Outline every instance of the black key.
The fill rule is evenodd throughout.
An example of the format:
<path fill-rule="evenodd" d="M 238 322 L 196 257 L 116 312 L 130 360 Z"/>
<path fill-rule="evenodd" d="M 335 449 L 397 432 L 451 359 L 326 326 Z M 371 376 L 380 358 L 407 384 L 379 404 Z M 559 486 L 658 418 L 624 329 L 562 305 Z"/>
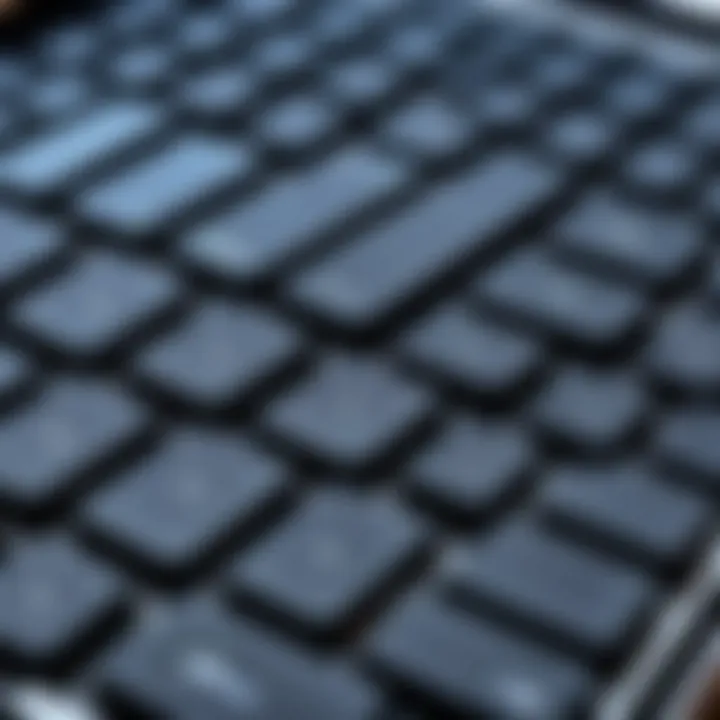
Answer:
<path fill-rule="evenodd" d="M 627 159 L 623 172 L 625 181 L 631 190 L 651 202 L 656 202 L 662 205 L 684 200 L 693 196 L 696 191 L 699 173 L 699 159 L 690 148 L 680 142 L 667 140 L 658 141 L 641 148 Z"/>
<path fill-rule="evenodd" d="M 235 5 L 240 19 L 243 23 L 256 30 L 271 28 L 281 29 L 299 10 L 302 5 L 298 0 L 235 0 Z"/>
<path fill-rule="evenodd" d="M 108 7 L 105 17 L 105 26 L 110 40 L 123 44 L 128 41 L 135 41 L 154 37 L 160 35 L 176 21 L 175 11 L 178 5 L 177 0 L 157 0 L 153 3 L 133 2 L 124 2 Z"/>
<path fill-rule="evenodd" d="M 717 308 L 720 308 L 720 256 L 712 263 L 710 278 L 710 297 Z"/>
<path fill-rule="evenodd" d="M 426 75 L 438 67 L 443 60 L 444 52 L 446 48 L 446 37 L 442 27 L 424 22 L 416 22 L 400 21 L 395 31 L 389 37 L 384 50 L 405 77 L 411 80 Z"/>
<path fill-rule="evenodd" d="M 534 249 L 518 251 L 479 279 L 476 286 L 478 298 L 493 309 L 551 334 L 559 339 L 593 351 L 610 350 L 632 338 L 644 322 L 648 305 L 642 296 L 634 292 L 569 269 L 554 261 L 549 253 Z"/>
<path fill-rule="evenodd" d="M 46 220 L 42 220 L 14 210 L 2 209 L 0 213 L 0 289 L 4 292 L 14 290 L 27 281 L 43 274 L 47 270 L 53 267 L 65 254 L 65 234 L 60 227 Z"/>
<path fill-rule="evenodd" d="M 585 452 L 608 454 L 619 450 L 635 435 L 645 419 L 647 410 L 647 399 L 643 388 L 636 377 L 616 371 L 591 370 L 581 366 L 569 366 L 559 371 L 540 396 L 535 409 L 535 418 L 543 432 L 552 440 Z"/>
<path fill-rule="evenodd" d="M 35 366 L 24 355 L 6 345 L 0 345 L 0 406 L 5 406 L 24 394 L 31 384 L 35 374 Z"/>
<path fill-rule="evenodd" d="M 250 61 L 254 73 L 258 74 L 261 84 L 272 87 L 283 86 L 298 83 L 313 71 L 316 49 L 308 36 L 297 33 L 270 37 L 259 45 L 251 56 Z"/>
<path fill-rule="evenodd" d="M 167 436 L 158 450 L 89 499 L 82 513 L 81 521 L 85 531 L 105 549 L 129 562 L 132 568 L 144 570 L 153 581 L 182 580 L 212 561 L 229 542 L 237 538 L 262 515 L 284 490 L 285 474 L 283 467 L 238 438 L 203 431 L 183 430 Z"/>
<path fill-rule="evenodd" d="M 175 44 L 184 63 L 205 63 L 222 59 L 236 48 L 238 40 L 238 29 L 228 13 L 212 8 L 211 10 L 185 13 L 183 19 L 178 25 Z"/>
<path fill-rule="evenodd" d="M 61 121 L 81 113 L 92 99 L 90 84 L 73 75 L 63 76 L 61 75 L 33 84 L 33 91 L 28 102 L 28 109 L 34 119 L 40 123 Z"/>
<path fill-rule="evenodd" d="M 257 94 L 257 80 L 246 69 L 239 66 L 223 66 L 222 68 L 209 70 L 193 75 L 179 90 L 178 102 L 184 111 L 197 121 L 232 130 L 236 130 L 240 122 L 251 110 Z"/>
<path fill-rule="evenodd" d="M 478 93 L 477 107 L 474 112 L 479 129 L 485 136 L 514 137 L 521 136 L 533 125 L 537 122 L 539 115 L 539 98 L 537 92 L 530 85 L 517 83 L 513 84 L 506 81 L 493 83 Z"/>
<path fill-rule="evenodd" d="M 23 671 L 68 672 L 70 665 L 96 646 L 119 620 L 125 604 L 124 594 L 117 579 L 104 568 L 59 537 L 48 537 L 18 548 L 0 570 L 0 651 L 5 662 Z"/>
<path fill-rule="evenodd" d="M 298 363 L 301 353 L 300 339 L 294 330 L 278 319 L 262 311 L 241 306 L 235 306 L 218 301 L 200 306 L 186 322 L 176 330 L 160 338 L 139 355 L 135 368 L 136 374 L 143 382 L 164 395 L 188 405 L 209 411 L 229 409 L 243 400 L 256 396 L 273 385 Z"/>
<path fill-rule="evenodd" d="M 432 403 L 428 394 L 379 363 L 337 357 L 323 361 L 306 380 L 287 396 L 271 404 L 265 415 L 265 425 L 274 434 L 282 438 L 303 453 L 347 469 L 366 468 L 385 458 L 425 426 L 432 411 Z"/>
<path fill-rule="evenodd" d="M 261 540 L 254 549 L 242 556 L 232 572 L 232 589 L 243 598 L 248 598 L 314 633 L 333 632 L 350 622 L 364 606 L 393 585 L 423 548 L 424 533 L 420 524 L 390 498 L 358 496 L 351 491 L 329 490 L 315 494 L 278 529 Z"/>
<path fill-rule="evenodd" d="M 401 87 L 403 78 L 394 64 L 377 55 L 369 55 L 348 59 L 329 68 L 329 75 L 327 80 L 329 92 L 337 103 L 351 118 L 355 117 L 364 118 L 382 110 L 387 103 L 392 100 Z"/>
<path fill-rule="evenodd" d="M 438 283 L 494 247 L 524 220 L 538 212 L 558 195 L 561 183 L 559 175 L 552 169 L 521 155 L 502 155 L 467 172 L 459 178 L 446 183 L 411 207 L 330 256 L 301 275 L 292 287 L 291 296 L 302 307 L 325 320 L 357 331 L 368 330 L 389 319 L 405 306 L 432 289 Z"/>
<path fill-rule="evenodd" d="M 0 425 L 0 504 L 11 512 L 26 515 L 43 513 L 56 507 L 83 489 L 88 482 L 93 482 L 98 471 L 124 456 L 144 438 L 148 430 L 148 418 L 143 408 L 113 386 L 102 384 L 98 381 L 57 380 L 38 397 Z"/>
<path fill-rule="evenodd" d="M 182 286 L 175 276 L 159 266 L 100 252 L 86 255 L 51 284 L 46 284 L 21 300 L 11 311 L 11 320 L 17 328 L 53 351 L 69 358 L 87 361 L 100 358 L 122 347 L 124 343 L 150 330 L 177 310 L 182 297 Z"/>
<path fill-rule="evenodd" d="M 646 575 L 604 558 L 594 552 L 570 545 L 532 525 L 518 524 L 510 525 L 491 535 L 473 542 L 448 562 L 445 580 L 453 597 L 481 613 L 487 608 L 523 623 L 538 634 L 593 661 L 604 664 L 614 660 L 629 647 L 648 619 L 658 597 L 654 587 Z"/>
<path fill-rule="evenodd" d="M 81 218 L 92 227 L 111 231 L 129 240 L 139 240 L 166 232 L 207 203 L 245 182 L 253 169 L 254 163 L 249 152 L 241 146 L 199 136 L 190 135 L 177 138 L 162 151 L 136 164 L 124 172 L 87 191 L 79 198 L 77 208 Z"/>
<path fill-rule="evenodd" d="M 433 511 L 444 511 L 465 520 L 473 520 L 495 511 L 513 498 L 524 485 L 535 459 L 535 452 L 531 441 L 522 430 L 506 423 L 478 422 L 466 418 L 454 420 L 431 445 L 418 454 L 408 470 L 412 492 Z"/>
<path fill-rule="evenodd" d="M 627 560 L 647 566 L 649 570 L 662 574 L 683 568 L 684 563 L 695 556 L 712 525 L 712 511 L 707 505 L 681 488 L 665 483 L 643 468 L 625 465 L 615 465 L 598 468 L 568 467 L 555 472 L 543 484 L 539 499 L 541 511 L 550 524 Z"/>
<path fill-rule="evenodd" d="M 692 108 L 682 122 L 681 126 L 684 136 L 697 150 L 703 156 L 709 156 L 713 158 L 720 156 L 720 99 L 715 96 L 707 99 L 699 105 Z"/>
<path fill-rule="evenodd" d="M 701 398 L 720 393 L 720 364 L 716 361 L 720 354 L 720 319 L 698 304 L 689 304 L 678 307 L 664 317 L 648 350 L 648 364 L 655 378 L 665 387 Z"/>
<path fill-rule="evenodd" d="M 158 137 L 164 126 L 164 118 L 154 107 L 134 102 L 118 102 L 106 105 L 81 118 L 50 133 L 31 140 L 6 154 L 0 162 L 0 183 L 9 190 L 38 200 L 53 199 L 61 194 L 67 194 L 92 173 L 147 145 Z"/>
<path fill-rule="evenodd" d="M 256 720 L 339 718 L 346 720 L 375 720 L 379 699 L 366 682 L 336 660 L 326 662 L 243 620 L 231 619 L 215 609 L 207 610 L 198 606 L 176 611 L 158 627 L 151 616 L 110 658 L 101 671 L 101 685 L 107 697 L 134 714 L 146 711 L 175 720 L 237 720 L 244 717 Z"/>
<path fill-rule="evenodd" d="M 609 120 L 594 112 L 574 111 L 554 118 L 545 133 L 549 150 L 572 168 L 583 170 L 611 160 L 615 151 L 620 145 L 620 129 Z"/>
<path fill-rule="evenodd" d="M 405 188 L 408 176 L 403 167 L 366 147 L 356 146 L 339 152 L 320 164 L 282 179 L 236 208 L 190 233 L 182 246 L 182 253 L 189 262 L 214 276 L 226 278 L 232 282 L 268 279 L 287 265 L 302 258 L 304 254 L 334 235 L 353 219 L 377 209 Z"/>
<path fill-rule="evenodd" d="M 465 308 L 452 305 L 440 310 L 408 332 L 401 341 L 401 352 L 410 364 L 439 379 L 442 383 L 466 393 L 486 399 L 506 400 L 519 391 L 539 370 L 543 360 L 541 348 L 532 340 L 481 316 L 474 316 Z"/>
<path fill-rule="evenodd" d="M 588 709 L 593 692 L 593 682 L 585 671 L 570 661 L 481 620 L 477 620 L 424 596 L 415 596 L 396 607 L 385 617 L 366 642 L 365 654 L 373 667 L 403 688 L 410 688 L 425 701 L 433 703 L 439 710 L 433 717 L 444 717 L 444 712 L 453 711 L 464 717 L 485 717 L 500 720 L 567 720 L 582 716 Z"/>
<path fill-rule="evenodd" d="M 460 155 L 468 151 L 473 139 L 471 130 L 461 117 L 453 111 L 451 107 L 437 97 L 428 96 L 416 99 L 410 104 L 398 110 L 387 122 L 385 132 L 387 141 L 392 148 L 407 152 L 412 159 L 431 166 L 456 160 Z"/>
<path fill-rule="evenodd" d="M 135 95 L 147 95 L 151 97 L 168 88 L 173 78 L 177 60 L 170 49 L 160 45 L 150 44 L 134 47 L 123 51 L 113 60 L 112 65 L 109 69 L 110 81 L 116 84 L 121 92 L 125 92 Z"/>
<path fill-rule="evenodd" d="M 651 123 L 662 117 L 674 98 L 674 89 L 672 83 L 663 74 L 645 67 L 635 67 L 620 74 L 611 81 L 602 97 L 603 108 L 622 125 L 632 126 Z"/>
<path fill-rule="evenodd" d="M 77 71 L 87 68 L 97 56 L 101 47 L 101 38 L 94 27 L 77 22 L 51 29 L 42 34 L 39 40 L 37 54 L 50 70 L 60 70 Z"/>
<path fill-rule="evenodd" d="M 275 154 L 282 160 L 294 160 L 311 156 L 330 143 L 338 127 L 339 116 L 333 108 L 319 97 L 308 94 L 288 98 L 269 108 L 259 119 L 258 132 L 271 153 Z"/>
<path fill-rule="evenodd" d="M 541 55 L 531 63 L 530 72 L 532 85 L 538 89 L 545 102 L 557 106 L 577 103 L 583 95 L 587 95 L 593 90 L 599 69 L 598 58 L 591 52 L 587 52 L 579 47 L 563 47 Z"/>
<path fill-rule="evenodd" d="M 560 224 L 556 232 L 560 250 L 569 258 L 595 270 L 603 269 L 622 278 L 656 290 L 663 290 L 683 279 L 699 262 L 703 248 L 703 241 L 700 228 L 687 217 L 660 211 L 647 212 L 605 192 L 590 196 L 573 209 Z"/>
<path fill-rule="evenodd" d="M 695 484 L 711 493 L 720 494 L 720 444 L 717 439 L 720 435 L 720 415 L 710 409 L 698 408 L 677 411 L 665 419 L 658 432 L 656 439 L 656 451 L 661 461 L 672 471 L 680 476 L 684 482 Z"/>

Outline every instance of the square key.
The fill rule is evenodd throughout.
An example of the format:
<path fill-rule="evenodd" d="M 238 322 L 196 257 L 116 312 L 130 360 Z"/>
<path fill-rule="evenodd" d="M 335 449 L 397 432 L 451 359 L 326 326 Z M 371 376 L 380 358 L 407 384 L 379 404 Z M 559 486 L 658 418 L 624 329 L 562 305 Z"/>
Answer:
<path fill-rule="evenodd" d="M 74 496 L 86 483 L 94 480 L 96 471 L 121 457 L 145 437 L 149 428 L 149 418 L 141 405 L 114 386 L 93 380 L 60 379 L 55 381 L 38 396 L 0 424 L 0 506 L 20 515 L 36 515 L 52 510 Z"/>
<path fill-rule="evenodd" d="M 285 473 L 282 466 L 240 439 L 207 431 L 185 429 L 168 437 L 158 451 L 129 470 L 89 500 L 83 512 L 82 521 L 90 536 L 106 548 L 145 570 L 156 579 L 179 579 L 195 570 L 226 542 L 235 537 L 262 514 L 284 489 Z"/>
<path fill-rule="evenodd" d="M 44 672 L 69 669 L 67 665 L 85 652 L 113 625 L 124 605 L 124 594 L 118 580 L 106 569 L 62 538 L 48 537 L 15 550 L 9 561 L 0 568 L 0 652 L 24 669 Z"/>
<path fill-rule="evenodd" d="M 16 327 L 53 351 L 72 360 L 89 361 L 107 355 L 169 315 L 176 309 L 181 298 L 181 285 L 178 279 L 167 270 L 150 263 L 127 259 L 105 252 L 89 253 L 53 282 L 42 287 L 19 301 L 11 311 L 11 317 Z"/>
<path fill-rule="evenodd" d="M 323 361 L 314 372 L 288 395 L 272 403 L 265 414 L 265 425 L 271 433 L 283 439 L 303 454 L 345 469 L 366 469 L 391 454 L 423 428 L 432 414 L 432 402 L 429 394 L 378 362 L 360 361 L 339 356 Z"/>
<path fill-rule="evenodd" d="M 232 575 L 232 586 L 241 597 L 246 596 L 312 631 L 331 631 L 347 621 L 360 607 L 401 573 L 422 547 L 423 535 L 421 524 L 389 498 L 355 496 L 351 491 L 329 490 L 315 495 L 276 531 L 263 538 L 251 552 L 241 557 Z"/>
<path fill-rule="evenodd" d="M 221 411 L 232 407 L 250 396 L 255 397 L 271 383 L 276 381 L 298 362 L 301 353 L 300 338 L 294 330 L 279 319 L 261 310 L 213 300 L 201 306 L 178 328 L 150 345 L 137 359 L 135 370 L 140 381 L 167 397 L 193 407 L 208 411 Z"/>

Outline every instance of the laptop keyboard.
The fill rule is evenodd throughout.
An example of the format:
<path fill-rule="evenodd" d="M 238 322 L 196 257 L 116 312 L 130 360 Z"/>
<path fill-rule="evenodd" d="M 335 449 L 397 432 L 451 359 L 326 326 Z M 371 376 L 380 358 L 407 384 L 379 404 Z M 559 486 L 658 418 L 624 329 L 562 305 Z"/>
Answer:
<path fill-rule="evenodd" d="M 0 348 L 0 681 L 11 699 L 17 687 L 50 685 L 90 703 L 101 720 L 275 720 L 590 719 L 627 674 L 664 610 L 685 589 L 711 542 L 720 490 L 720 259 L 712 235 L 720 225 L 716 161 L 720 147 L 719 85 L 645 56 L 455 0 L 210 0 L 130 0 L 54 24 L 0 57 L 0 283 L 5 331 Z M 653 706 L 679 707 L 693 678 Z M 609 720 L 642 719 L 630 710 Z"/>

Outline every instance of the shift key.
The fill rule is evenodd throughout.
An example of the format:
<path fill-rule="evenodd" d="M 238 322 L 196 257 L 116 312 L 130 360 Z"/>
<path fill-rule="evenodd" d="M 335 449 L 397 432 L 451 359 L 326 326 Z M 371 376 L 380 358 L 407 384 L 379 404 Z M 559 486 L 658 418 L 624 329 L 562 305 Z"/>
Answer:
<path fill-rule="evenodd" d="M 0 184 L 8 190 L 35 201 L 53 200 L 66 193 L 96 172 L 158 138 L 165 126 L 164 115 L 151 105 L 129 102 L 120 102 L 106 106 L 52 132 L 37 137 L 0 158 Z"/>
<path fill-rule="evenodd" d="M 458 178 L 448 182 L 399 214 L 351 242 L 301 274 L 290 288 L 290 297 L 310 314 L 328 323 L 353 332 L 368 332 L 394 319 L 396 315 L 467 264 L 475 262 L 485 253 L 494 249 L 531 216 L 541 211 L 558 196 L 564 184 L 559 172 L 535 159 L 517 154 L 505 154 L 473 168 Z"/>

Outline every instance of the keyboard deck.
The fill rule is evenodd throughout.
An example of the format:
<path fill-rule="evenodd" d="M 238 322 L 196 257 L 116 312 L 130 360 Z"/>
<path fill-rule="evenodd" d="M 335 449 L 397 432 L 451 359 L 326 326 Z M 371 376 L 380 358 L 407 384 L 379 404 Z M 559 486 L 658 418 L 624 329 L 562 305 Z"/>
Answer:
<path fill-rule="evenodd" d="M 603 704 L 628 674 L 667 607 L 687 589 L 712 541 L 720 492 L 720 146 L 720 84 L 651 57 L 453 0 L 134 0 L 46 27 L 28 45 L 0 54 L 0 286 L 3 334 L 0 349 L 0 680 L 19 720 L 46 720 L 39 698 L 20 704 L 18 688 L 49 686 L 92 704 L 99 718 L 165 720 L 576 720 L 601 717 Z M 640 720 L 639 710 L 623 708 L 602 720 Z"/>

